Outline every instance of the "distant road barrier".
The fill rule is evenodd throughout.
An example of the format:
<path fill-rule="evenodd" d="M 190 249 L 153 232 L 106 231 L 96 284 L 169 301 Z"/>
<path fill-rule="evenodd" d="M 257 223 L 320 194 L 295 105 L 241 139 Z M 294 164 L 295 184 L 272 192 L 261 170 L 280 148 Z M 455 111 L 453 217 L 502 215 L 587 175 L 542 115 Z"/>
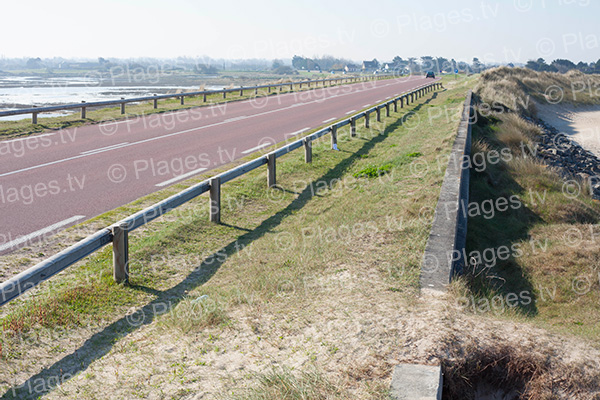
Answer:
<path fill-rule="evenodd" d="M 210 221 L 220 224 L 221 200 L 221 185 L 262 166 L 267 164 L 267 187 L 273 187 L 276 183 L 276 159 L 303 146 L 305 153 L 305 161 L 309 164 L 312 160 L 312 141 L 331 133 L 331 145 L 337 145 L 337 130 L 347 125 L 351 125 L 351 136 L 356 136 L 356 121 L 360 118 L 364 118 L 365 127 L 368 128 L 370 123 L 370 114 L 375 113 L 378 122 L 383 108 L 389 117 L 391 105 L 397 113 L 399 101 L 401 107 L 436 89 L 441 88 L 441 82 L 435 81 L 411 90 L 304 137 L 262 156 L 196 184 L 170 197 L 140 211 L 116 223 L 93 234 L 51 257 L 20 273 L 0 285 L 0 306 L 5 304 L 87 256 L 112 242 L 113 248 L 113 275 L 116 282 L 127 282 L 129 277 L 128 233 L 142 226 L 206 192 L 210 193 Z"/>
<path fill-rule="evenodd" d="M 303 84 L 310 88 L 312 83 L 316 89 L 320 83 L 324 87 L 329 83 L 332 85 L 361 82 L 373 80 L 372 76 L 363 76 L 361 77 L 348 77 L 317 80 L 312 80 L 255 86 L 216 90 L 202 91 L 173 94 L 157 95 L 127 99 L 111 100 L 85 103 L 85 101 L 78 103 L 54 106 L 25 108 L 16 110 L 0 111 L 0 117 L 28 114 L 32 114 L 32 124 L 38 124 L 38 114 L 42 113 L 75 109 L 81 109 L 81 119 L 86 118 L 86 112 L 88 108 L 95 107 L 101 107 L 115 105 L 120 105 L 121 109 L 121 114 L 125 114 L 125 104 L 135 102 L 153 101 L 153 106 L 155 110 L 158 106 L 158 100 L 176 98 L 180 98 L 180 104 L 184 105 L 185 101 L 185 97 L 190 97 L 203 96 L 203 101 L 207 102 L 207 96 L 222 93 L 225 100 L 227 93 L 239 92 L 242 97 L 245 91 L 250 91 L 254 90 L 254 95 L 258 94 L 259 89 L 267 89 L 267 93 L 271 93 L 271 89 L 279 88 L 280 93 L 283 87 L 289 87 L 292 92 L 295 85 L 301 89 Z M 375 79 L 391 77 L 393 75 L 379 75 Z"/>

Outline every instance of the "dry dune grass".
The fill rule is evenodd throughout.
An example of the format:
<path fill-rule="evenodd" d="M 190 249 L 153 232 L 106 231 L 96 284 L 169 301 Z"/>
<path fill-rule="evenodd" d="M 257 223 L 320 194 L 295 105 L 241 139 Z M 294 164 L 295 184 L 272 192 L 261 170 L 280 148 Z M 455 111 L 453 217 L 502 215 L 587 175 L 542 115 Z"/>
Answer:
<path fill-rule="evenodd" d="M 598 104 L 600 100 L 598 89 L 600 85 L 600 75 L 589 75 L 576 71 L 570 71 L 565 74 L 546 72 L 539 72 L 524 68 L 499 67 L 485 71 L 481 74 L 480 81 L 474 90 L 484 101 L 493 104 L 500 104 L 512 110 L 532 116 L 536 115 L 537 110 L 534 100 L 543 103 L 555 104 L 561 102 L 584 104 Z"/>
<path fill-rule="evenodd" d="M 515 399 L 544 400 L 562 398 L 579 398 L 600 399 L 600 395 L 597 391 L 600 384 L 600 375 L 595 366 L 585 362 L 566 363 L 556 357 L 551 357 L 545 352 L 551 349 L 541 349 L 537 346 L 493 341 L 485 341 L 474 338 L 470 338 L 464 342 L 451 342 L 443 361 L 445 385 L 444 398 L 448 400 L 458 399 L 462 400 L 481 399 L 488 393 L 498 396 L 492 398 Z"/>

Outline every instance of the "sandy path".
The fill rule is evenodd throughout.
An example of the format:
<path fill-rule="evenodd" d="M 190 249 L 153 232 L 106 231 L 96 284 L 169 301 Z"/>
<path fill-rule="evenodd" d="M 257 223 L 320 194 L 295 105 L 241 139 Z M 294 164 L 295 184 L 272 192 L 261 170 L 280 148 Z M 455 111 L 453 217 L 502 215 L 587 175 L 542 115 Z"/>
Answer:
<path fill-rule="evenodd" d="M 546 105 L 538 105 L 538 116 L 542 119 L 556 128 L 561 132 L 569 136 L 576 142 L 600 158 L 600 106 L 581 106 L 577 107 L 568 104 Z"/>

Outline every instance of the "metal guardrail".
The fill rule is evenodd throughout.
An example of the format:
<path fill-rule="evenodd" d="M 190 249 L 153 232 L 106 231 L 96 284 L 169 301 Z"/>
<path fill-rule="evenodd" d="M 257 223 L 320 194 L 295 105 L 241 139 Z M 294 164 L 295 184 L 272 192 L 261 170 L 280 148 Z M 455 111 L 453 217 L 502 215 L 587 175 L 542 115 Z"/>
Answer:
<path fill-rule="evenodd" d="M 176 98 L 180 98 L 182 106 L 184 103 L 184 97 L 190 97 L 203 96 L 203 101 L 206 102 L 208 96 L 216 94 L 223 94 L 224 100 L 227 93 L 240 92 L 240 96 L 243 96 L 244 91 L 250 91 L 254 90 L 254 94 L 258 94 L 259 89 L 267 89 L 269 94 L 272 88 L 281 88 L 289 86 L 291 91 L 295 85 L 301 89 L 302 85 L 306 85 L 310 88 L 311 84 L 315 84 L 315 89 L 320 82 L 325 87 L 326 82 L 332 82 L 335 84 L 351 83 L 368 81 L 374 78 L 370 76 L 366 77 L 350 77 L 315 80 L 310 80 L 293 82 L 226 89 L 190 92 L 174 94 L 157 95 L 126 99 L 112 100 L 92 102 L 85 102 L 54 106 L 26 108 L 14 110 L 0 111 L 0 117 L 28 114 L 32 114 L 32 123 L 37 125 L 38 114 L 46 112 L 50 112 L 75 109 L 81 109 L 81 118 L 86 118 L 86 110 L 91 107 L 102 107 L 114 105 L 121 105 L 121 114 L 125 114 L 125 103 L 152 101 L 155 109 L 158 107 L 158 100 Z M 393 75 L 379 75 L 375 79 L 391 77 Z"/>
<path fill-rule="evenodd" d="M 355 136 L 356 119 L 365 118 L 365 127 L 369 128 L 370 114 L 376 113 L 378 122 L 383 108 L 389 117 L 391 105 L 396 112 L 399 100 L 402 107 L 411 103 L 426 93 L 441 87 L 441 82 L 436 81 L 418 87 L 326 127 L 262 156 L 196 184 L 97 232 L 0 284 L 0 306 L 5 304 L 87 256 L 112 242 L 113 246 L 113 275 L 117 282 L 128 282 L 128 233 L 206 192 L 210 192 L 210 221 L 220 223 L 220 189 L 221 185 L 266 164 L 268 168 L 268 186 L 272 187 L 276 184 L 275 163 L 277 158 L 301 147 L 305 148 L 305 162 L 312 162 L 312 141 L 331 133 L 331 145 L 337 144 L 337 130 L 345 125 L 351 124 L 351 135 Z"/>

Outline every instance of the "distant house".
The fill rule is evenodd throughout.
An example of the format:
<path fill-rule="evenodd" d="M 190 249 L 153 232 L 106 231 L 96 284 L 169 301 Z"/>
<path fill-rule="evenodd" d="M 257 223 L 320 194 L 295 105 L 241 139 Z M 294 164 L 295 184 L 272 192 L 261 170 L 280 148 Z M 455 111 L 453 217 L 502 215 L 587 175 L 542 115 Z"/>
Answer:
<path fill-rule="evenodd" d="M 352 64 L 346 64 L 344 67 L 344 71 L 349 72 L 355 72 L 360 70 L 360 68 L 358 65 Z"/>
<path fill-rule="evenodd" d="M 377 60 L 375 59 L 371 61 L 363 61 L 362 66 L 362 70 L 365 71 L 375 71 L 379 68 L 379 64 Z"/>

